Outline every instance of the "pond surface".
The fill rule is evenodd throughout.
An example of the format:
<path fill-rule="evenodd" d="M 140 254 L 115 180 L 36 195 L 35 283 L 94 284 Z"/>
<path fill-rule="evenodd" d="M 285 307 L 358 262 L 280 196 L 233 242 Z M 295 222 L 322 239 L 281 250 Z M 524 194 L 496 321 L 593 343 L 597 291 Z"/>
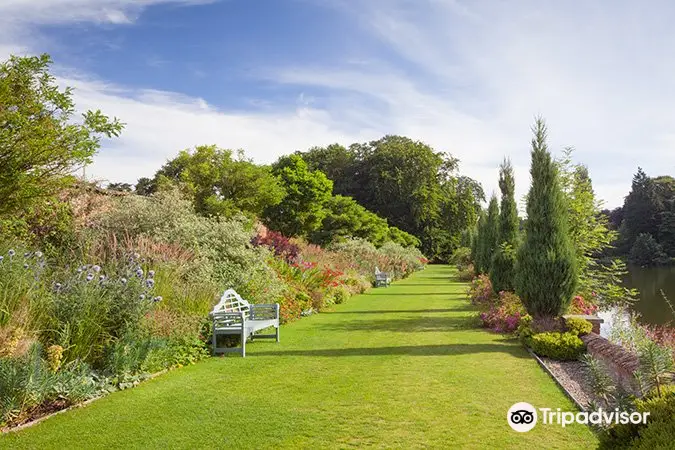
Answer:
<path fill-rule="evenodd" d="M 632 288 L 637 288 L 640 292 L 640 299 L 631 308 L 640 314 L 640 322 L 647 324 L 663 324 L 671 322 L 675 325 L 675 316 L 671 308 L 661 294 L 661 289 L 665 293 L 671 304 L 675 307 L 675 266 L 667 266 L 644 268 L 636 266 L 628 266 L 629 273 L 625 280 L 625 286 Z"/>

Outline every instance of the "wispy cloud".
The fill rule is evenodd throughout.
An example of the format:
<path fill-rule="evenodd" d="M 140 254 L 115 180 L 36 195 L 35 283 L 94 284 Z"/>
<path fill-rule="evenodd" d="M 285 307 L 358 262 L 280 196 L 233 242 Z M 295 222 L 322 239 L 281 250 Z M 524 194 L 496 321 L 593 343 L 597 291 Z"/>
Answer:
<path fill-rule="evenodd" d="M 140 89 L 119 85 L 60 67 L 61 82 L 75 86 L 78 106 L 99 109 L 123 119 L 128 124 L 122 139 L 106 144 L 90 173 L 113 180 L 130 181 L 153 172 L 166 159 L 181 149 L 206 142 L 230 148 L 243 148 L 258 161 L 270 161 L 283 153 L 333 142 L 350 143 L 392 134 L 406 134 L 460 158 L 462 171 L 484 183 L 487 193 L 497 190 L 497 166 L 505 154 L 512 158 L 516 172 L 518 197 L 527 192 L 528 180 L 530 126 L 536 113 L 545 115 L 550 127 L 550 147 L 555 152 L 569 145 L 576 146 L 576 160 L 588 164 L 598 194 L 612 206 L 620 204 L 638 164 L 651 174 L 672 173 L 675 164 L 675 61 L 670 58 L 675 7 L 665 0 L 656 0 L 647 8 L 635 2 L 545 2 L 526 0 L 511 2 L 443 0 L 373 0 L 358 2 L 342 0 L 305 0 L 332 8 L 348 33 L 356 32 L 387 52 L 346 51 L 332 55 L 332 64 L 300 63 L 261 68 L 252 75 L 296 92 L 292 100 L 277 105 L 270 99 L 250 99 L 251 111 L 235 112 L 211 104 L 209 100 L 156 90 L 151 86 Z M 83 21 L 131 26 L 146 7 L 161 4 L 198 4 L 202 0 L 6 0 L 0 4 L 0 57 L 8 53 L 38 51 L 41 34 L 33 32 L 39 24 L 65 24 Z"/>

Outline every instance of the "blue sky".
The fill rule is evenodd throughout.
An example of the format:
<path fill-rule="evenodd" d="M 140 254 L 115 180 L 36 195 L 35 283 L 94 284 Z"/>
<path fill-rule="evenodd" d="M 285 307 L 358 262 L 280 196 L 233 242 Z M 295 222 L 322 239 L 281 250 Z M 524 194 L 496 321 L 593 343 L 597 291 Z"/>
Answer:
<path fill-rule="evenodd" d="M 671 30 L 675 9 L 667 0 L 653 0 L 648 9 L 636 1 L 601 2 L 412 0 L 3 0 L 0 4 L 0 56 L 50 52 L 60 84 L 74 86 L 79 109 L 98 108 L 128 124 L 122 138 L 106 142 L 88 173 L 101 180 L 134 182 L 140 176 L 150 176 L 166 160 L 185 148 L 206 143 L 245 151 L 258 162 L 271 162 L 281 154 L 336 142 L 347 144 L 393 134 L 407 135 L 460 158 L 462 172 L 483 182 L 487 192 L 497 191 L 497 166 L 504 156 L 510 156 L 516 168 L 517 193 L 522 196 L 529 186 L 529 129 L 536 114 L 543 114 L 550 126 L 550 149 L 557 155 L 565 145 L 575 147 L 574 160 L 587 164 L 599 195 L 611 207 L 620 205 L 639 164 L 651 175 L 675 173 L 675 61 L 671 58 L 675 32 Z"/>

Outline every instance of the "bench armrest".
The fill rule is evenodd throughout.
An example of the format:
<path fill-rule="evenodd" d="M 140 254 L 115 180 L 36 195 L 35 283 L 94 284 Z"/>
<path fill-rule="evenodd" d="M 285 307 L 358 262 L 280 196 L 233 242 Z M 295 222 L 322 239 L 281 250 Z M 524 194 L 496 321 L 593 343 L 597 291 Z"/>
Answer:
<path fill-rule="evenodd" d="M 247 318 L 245 312 L 232 312 L 218 311 L 210 313 L 210 316 L 213 321 L 214 328 L 243 328 L 244 325 Z"/>

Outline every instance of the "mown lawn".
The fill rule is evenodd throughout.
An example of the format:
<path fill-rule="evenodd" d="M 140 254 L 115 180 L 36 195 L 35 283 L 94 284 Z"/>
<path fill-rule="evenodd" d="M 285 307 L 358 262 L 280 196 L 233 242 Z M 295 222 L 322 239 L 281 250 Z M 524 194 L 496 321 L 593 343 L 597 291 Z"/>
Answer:
<path fill-rule="evenodd" d="M 136 388 L 111 395 L 92 404 L 55 417 L 23 431 L 0 437 L 1 448 L 357 448 L 369 446 L 394 448 L 594 448 L 597 441 L 589 429 L 578 424 L 566 427 L 538 425 L 533 431 L 521 434 L 511 430 L 506 421 L 506 410 L 516 402 L 525 401 L 537 406 L 573 410 L 573 405 L 519 344 L 475 327 L 474 311 L 465 298 L 466 284 L 454 280 L 454 270 L 448 266 L 429 266 L 426 270 L 387 288 L 374 289 L 326 312 L 281 328 L 281 343 L 261 341 L 248 345 L 246 359 L 235 356 L 214 359 L 165 374 Z"/>

